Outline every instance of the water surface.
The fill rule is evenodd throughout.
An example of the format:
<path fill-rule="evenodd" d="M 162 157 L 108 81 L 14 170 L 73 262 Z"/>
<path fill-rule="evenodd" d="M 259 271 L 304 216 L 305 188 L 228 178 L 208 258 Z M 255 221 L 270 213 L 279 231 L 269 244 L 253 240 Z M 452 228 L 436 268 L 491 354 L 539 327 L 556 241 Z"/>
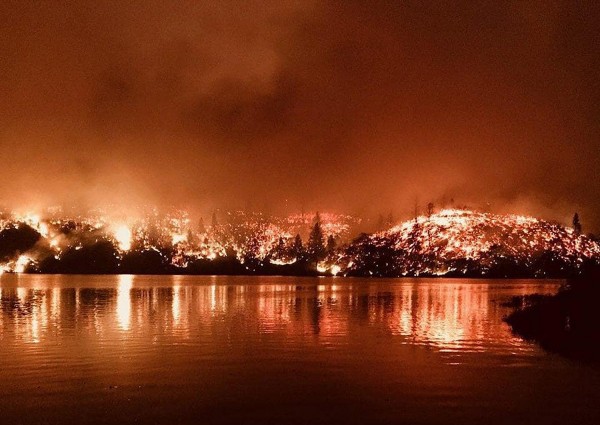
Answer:
<path fill-rule="evenodd" d="M 311 424 L 362 423 L 597 423 L 600 419 L 600 373 L 595 369 L 548 353 L 512 334 L 502 319 L 508 310 L 500 304 L 514 295 L 556 292 L 559 281 L 406 279 L 379 280 L 331 278 L 131 276 L 68 276 L 4 275 L 0 277 L 0 411 L 1 423 L 160 423 Z"/>

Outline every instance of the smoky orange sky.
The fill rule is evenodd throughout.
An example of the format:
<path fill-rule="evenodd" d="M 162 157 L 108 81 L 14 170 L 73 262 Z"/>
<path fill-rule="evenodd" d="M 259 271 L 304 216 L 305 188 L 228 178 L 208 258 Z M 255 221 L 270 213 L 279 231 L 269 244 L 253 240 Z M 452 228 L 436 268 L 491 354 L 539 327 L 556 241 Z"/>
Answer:
<path fill-rule="evenodd" d="M 0 205 L 170 204 L 195 208 L 313 209 L 409 215 L 414 204 L 453 198 L 458 203 L 533 214 L 566 222 L 578 210 L 586 231 L 600 231 L 600 67 L 599 2 L 547 1 L 534 2 L 470 1 L 206 1 L 5 1 L 0 2 Z"/>

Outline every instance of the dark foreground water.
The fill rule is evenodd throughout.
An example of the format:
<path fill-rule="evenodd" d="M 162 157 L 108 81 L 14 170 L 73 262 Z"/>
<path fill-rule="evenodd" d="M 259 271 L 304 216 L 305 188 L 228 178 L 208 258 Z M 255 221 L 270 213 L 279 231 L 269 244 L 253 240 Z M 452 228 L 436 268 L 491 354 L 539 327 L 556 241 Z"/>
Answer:
<path fill-rule="evenodd" d="M 514 295 L 556 291 L 559 281 L 417 280 L 383 280 L 270 277 L 19 276 L 0 276 L 0 424 L 114 423 L 341 424 L 424 424 L 551 423 L 555 424 L 600 423 L 600 371 L 548 353 L 514 335 L 501 320 L 508 310 L 499 304 Z"/>

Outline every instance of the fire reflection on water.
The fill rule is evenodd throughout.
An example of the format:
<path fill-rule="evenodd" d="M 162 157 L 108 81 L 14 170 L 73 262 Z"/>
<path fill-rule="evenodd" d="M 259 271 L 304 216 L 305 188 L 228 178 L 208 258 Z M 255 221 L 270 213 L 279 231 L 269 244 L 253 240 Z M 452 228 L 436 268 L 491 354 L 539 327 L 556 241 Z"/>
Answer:
<path fill-rule="evenodd" d="M 174 343 L 187 341 L 192 343 L 203 335 L 246 338 L 250 335 L 278 335 L 288 338 L 316 337 L 316 342 L 326 345 L 347 343 L 354 336 L 360 338 L 365 326 L 377 329 L 400 343 L 433 347 L 440 353 L 477 352 L 503 345 L 509 353 L 530 350 L 532 346 L 513 336 L 501 319 L 508 312 L 500 303 L 511 296 L 537 292 L 555 292 L 559 283 L 550 281 L 524 282 L 515 281 L 501 283 L 427 280 L 363 281 L 342 279 L 328 280 L 289 280 L 274 277 L 270 283 L 262 284 L 262 278 L 238 278 L 215 278 L 107 276 L 102 285 L 89 288 L 60 287 L 44 284 L 43 280 L 27 286 L 4 285 L 0 280 L 0 341 L 9 338 L 32 344 L 50 343 L 55 338 L 67 338 L 68 329 L 88 330 L 86 343 L 93 344 L 108 339 L 118 339 L 135 334 L 155 341 L 165 337 Z"/>
<path fill-rule="evenodd" d="M 118 292 L 116 304 L 116 311 L 118 326 L 123 330 L 129 330 L 131 323 L 131 292 L 133 285 L 133 275 L 118 275 Z"/>

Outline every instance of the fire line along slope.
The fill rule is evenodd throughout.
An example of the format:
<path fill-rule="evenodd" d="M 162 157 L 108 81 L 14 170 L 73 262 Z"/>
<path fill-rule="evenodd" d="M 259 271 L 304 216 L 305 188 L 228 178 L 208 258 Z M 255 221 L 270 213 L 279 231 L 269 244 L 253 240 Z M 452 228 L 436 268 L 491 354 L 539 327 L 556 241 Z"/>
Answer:
<path fill-rule="evenodd" d="M 435 214 L 419 216 L 379 233 L 362 236 L 349 245 L 344 254 L 337 263 L 346 275 L 403 276 L 437 275 L 442 276 L 536 277 L 562 277 L 577 274 L 587 262 L 597 262 L 600 258 L 600 245 L 591 239 L 557 223 L 541 220 L 530 216 L 493 214 L 470 210 L 446 209 Z"/>

